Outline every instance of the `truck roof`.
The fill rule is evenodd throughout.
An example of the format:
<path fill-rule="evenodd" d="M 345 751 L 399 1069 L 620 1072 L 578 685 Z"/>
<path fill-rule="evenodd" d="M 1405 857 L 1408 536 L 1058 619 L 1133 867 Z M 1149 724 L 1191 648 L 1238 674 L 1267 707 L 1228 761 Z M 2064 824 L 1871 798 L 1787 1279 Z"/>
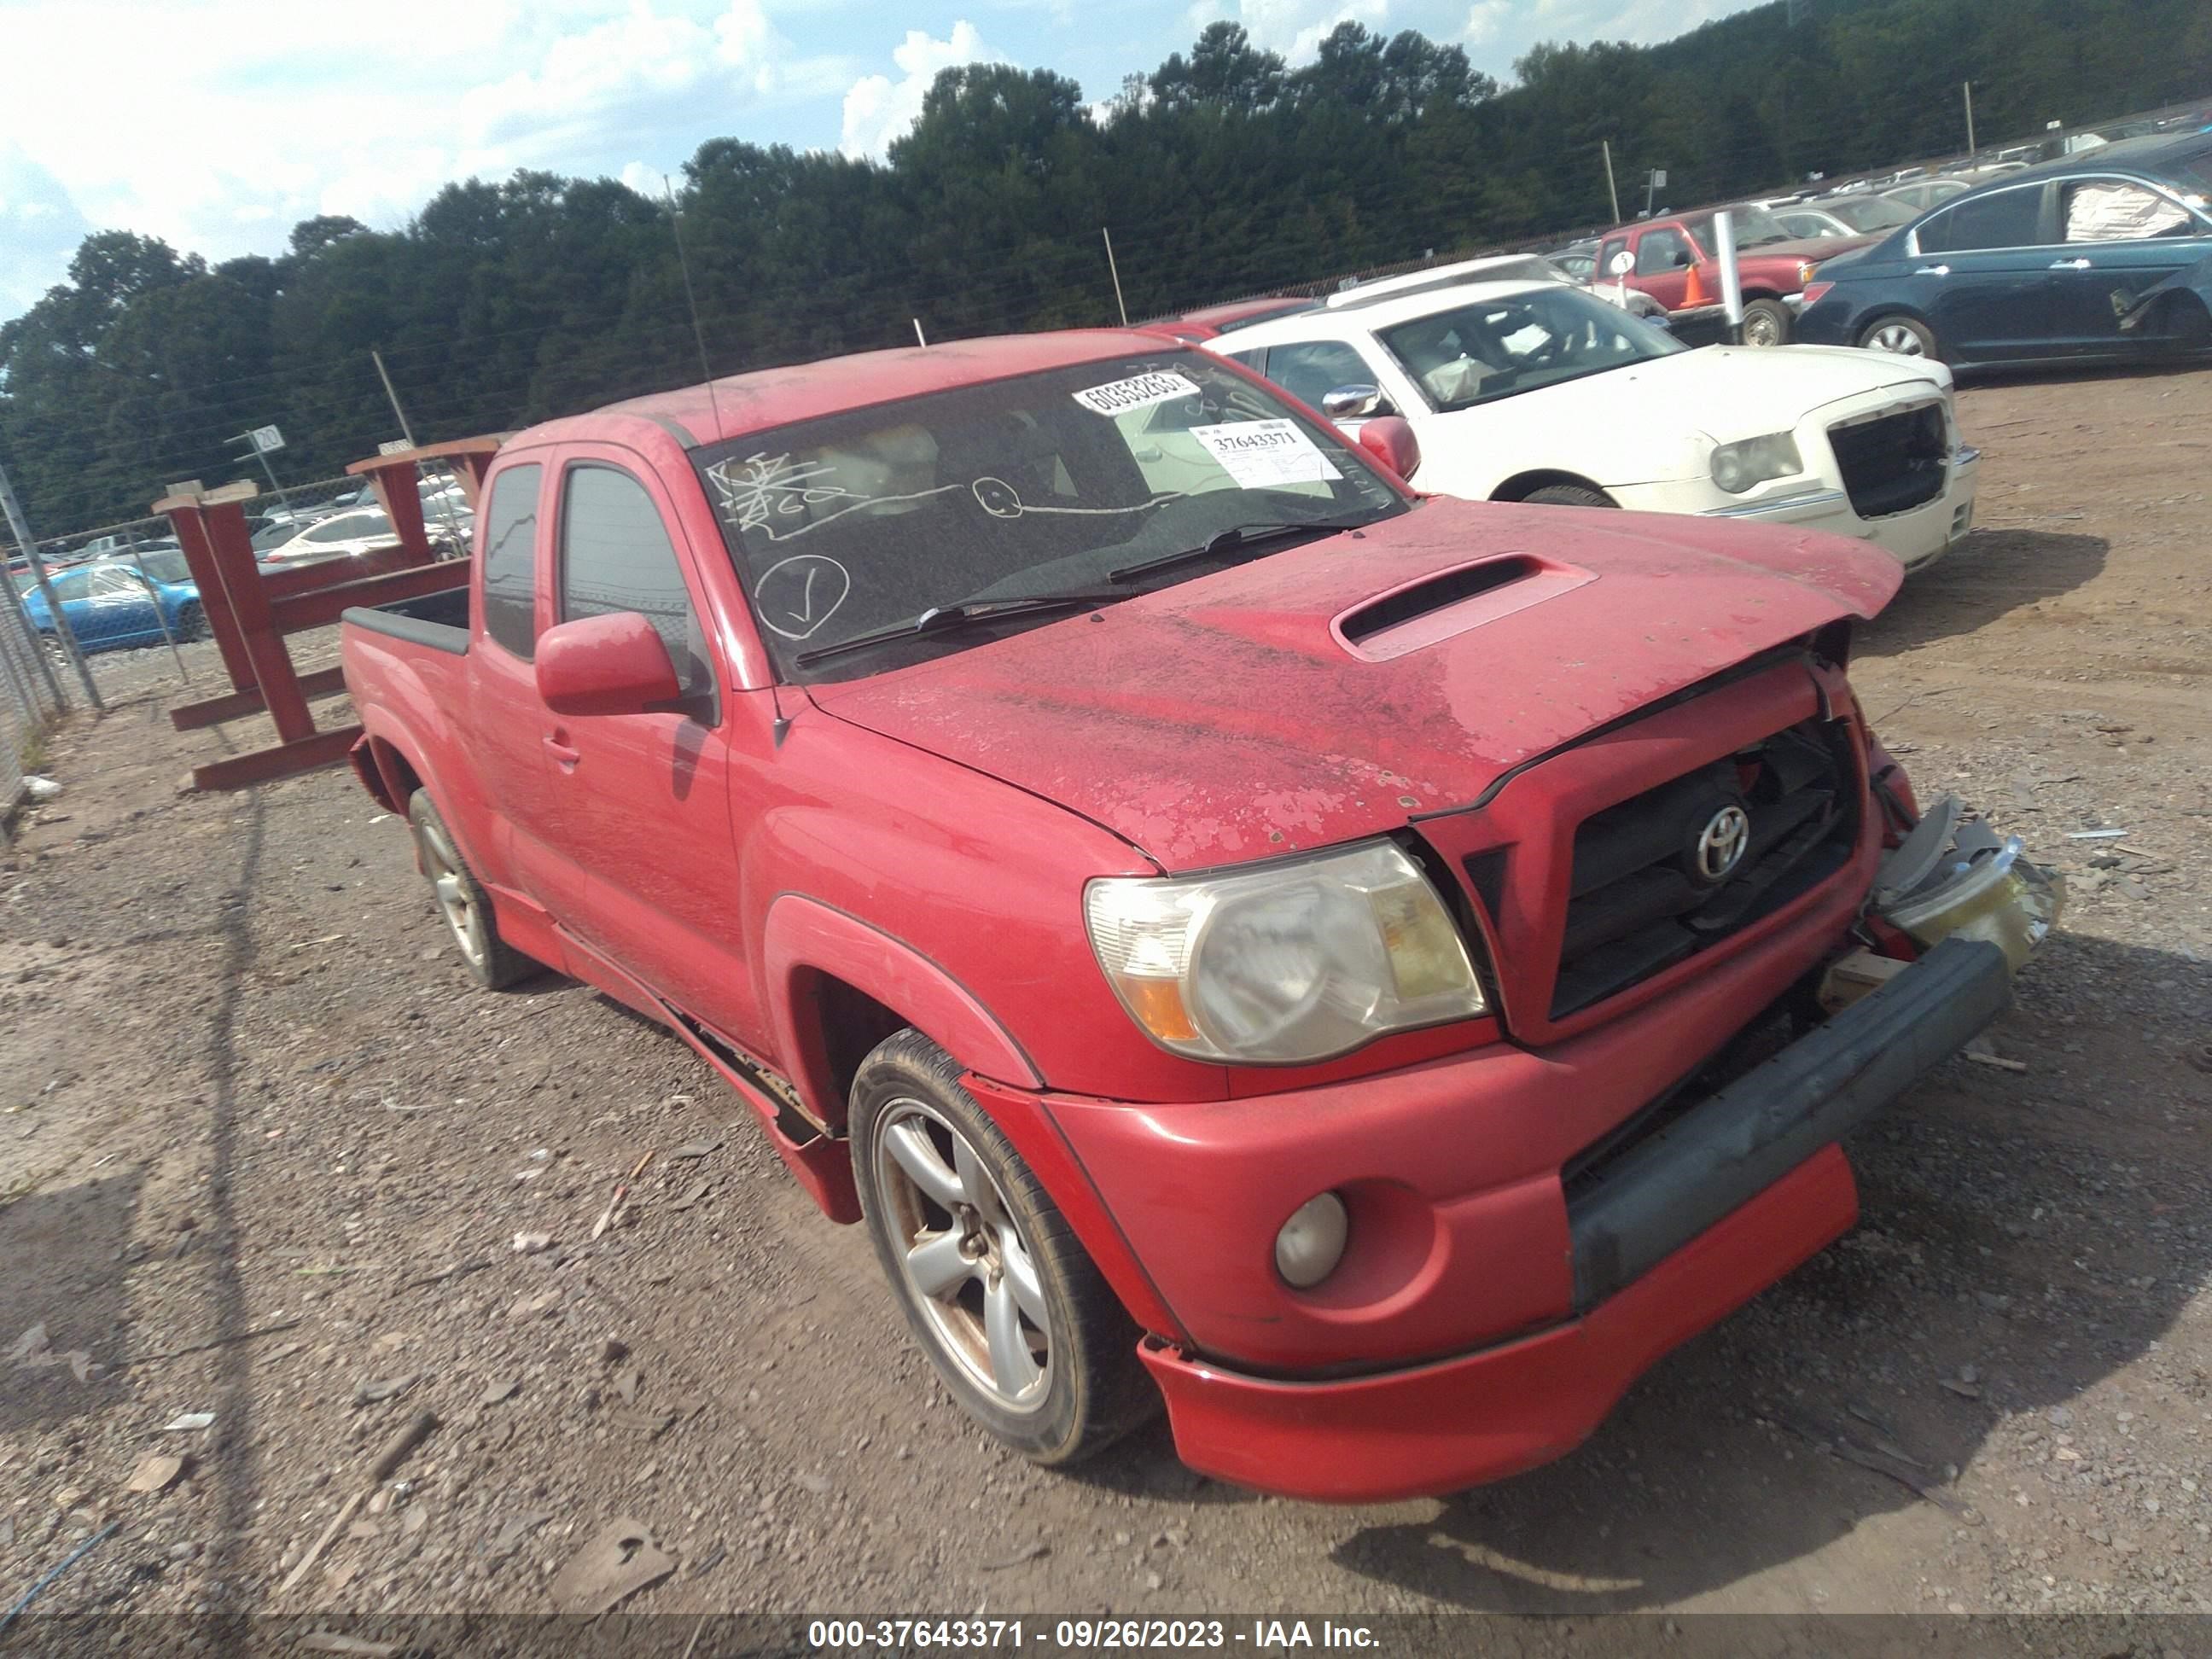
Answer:
<path fill-rule="evenodd" d="M 925 394 L 1090 361 L 1186 348 L 1139 330 L 1091 330 L 990 337 L 864 353 L 752 372 L 619 402 L 586 414 L 557 418 L 517 434 L 512 443 L 520 445 L 605 436 L 607 416 L 629 416 L 650 422 L 675 436 L 686 448 L 696 448 L 760 430 Z"/>

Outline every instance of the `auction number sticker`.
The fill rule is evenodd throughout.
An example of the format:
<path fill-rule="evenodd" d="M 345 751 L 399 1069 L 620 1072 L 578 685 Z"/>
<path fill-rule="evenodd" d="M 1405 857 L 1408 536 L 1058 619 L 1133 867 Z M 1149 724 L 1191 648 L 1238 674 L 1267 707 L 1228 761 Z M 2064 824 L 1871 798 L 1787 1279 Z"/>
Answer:
<path fill-rule="evenodd" d="M 1184 375 L 1160 370 L 1077 391 L 1071 394 L 1079 404 L 1096 413 L 1110 416 L 1199 394 L 1201 389 Z"/>
<path fill-rule="evenodd" d="M 1297 423 L 1286 418 L 1193 427 L 1189 433 L 1242 488 L 1260 488 L 1335 480 L 1343 476 Z"/>

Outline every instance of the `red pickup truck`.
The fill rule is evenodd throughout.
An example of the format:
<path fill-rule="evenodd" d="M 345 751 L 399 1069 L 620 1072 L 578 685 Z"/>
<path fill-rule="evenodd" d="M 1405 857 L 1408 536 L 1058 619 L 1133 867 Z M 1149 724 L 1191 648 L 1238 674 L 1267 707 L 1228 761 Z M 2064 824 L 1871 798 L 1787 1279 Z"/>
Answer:
<path fill-rule="evenodd" d="M 1856 1200 L 1838 1139 L 1990 1020 L 2054 903 L 2017 848 L 1915 799 L 1868 728 L 1845 677 L 1850 629 L 1899 586 L 1895 562 L 1851 540 L 1696 520 L 1418 498 L 1387 421 L 1358 442 L 1239 368 L 1158 335 L 1096 331 L 957 343 L 749 374 L 547 423 L 512 438 L 488 472 L 467 587 L 343 618 L 344 677 L 366 732 L 352 757 L 362 784 L 412 826 L 416 860 L 477 980 L 495 988 L 549 965 L 661 1020 L 720 1071 L 828 1217 L 864 1222 L 912 1330 L 958 1400 L 993 1433 L 1043 1463 L 1074 1461 L 1164 1406 L 1185 1460 L 1231 1481 L 1328 1500 L 1440 1492 L 1514 1473 L 1572 1449 L 1642 1370 L 1846 1231 Z"/>
<path fill-rule="evenodd" d="M 1643 292 L 1662 304 L 1679 325 L 1717 319 L 1723 301 L 1713 210 L 1637 222 L 1607 232 L 1600 241 L 1591 282 L 1595 287 Z M 1731 208 L 1743 308 L 1741 338 L 1746 345 L 1769 346 L 1789 343 L 1804 287 L 1817 263 L 1875 243 L 1880 236 L 1808 240 L 1795 237 L 1764 208 L 1747 204 Z"/>

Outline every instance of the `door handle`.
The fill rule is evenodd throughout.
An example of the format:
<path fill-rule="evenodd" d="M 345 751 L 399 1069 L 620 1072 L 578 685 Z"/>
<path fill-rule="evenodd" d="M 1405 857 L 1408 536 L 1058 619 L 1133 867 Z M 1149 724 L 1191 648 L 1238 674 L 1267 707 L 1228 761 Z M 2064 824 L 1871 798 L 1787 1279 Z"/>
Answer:
<path fill-rule="evenodd" d="M 2086 258 L 2078 258 L 2074 259 L 2054 261 L 2047 268 L 2052 270 L 2086 270 L 2091 269 L 2091 261 Z"/>
<path fill-rule="evenodd" d="M 1949 275 L 1950 268 L 1947 264 L 1917 267 L 1913 274 L 1917 276 L 1942 276 Z"/>
<path fill-rule="evenodd" d="M 565 742 L 566 732 L 556 732 L 543 738 L 544 746 L 564 771 L 572 771 L 580 760 L 580 751 Z"/>

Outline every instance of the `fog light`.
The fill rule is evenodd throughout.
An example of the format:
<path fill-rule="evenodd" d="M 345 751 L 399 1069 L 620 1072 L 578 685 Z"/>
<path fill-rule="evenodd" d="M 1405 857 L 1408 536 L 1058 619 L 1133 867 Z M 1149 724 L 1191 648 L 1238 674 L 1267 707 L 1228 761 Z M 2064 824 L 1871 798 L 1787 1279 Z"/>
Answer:
<path fill-rule="evenodd" d="M 1342 1201 L 1334 1192 L 1325 1192 L 1307 1201 L 1293 1212 L 1279 1232 L 1275 1245 L 1275 1260 L 1279 1275 L 1291 1286 L 1303 1289 L 1317 1285 L 1335 1269 L 1341 1259 L 1347 1239 L 1347 1215 Z"/>

